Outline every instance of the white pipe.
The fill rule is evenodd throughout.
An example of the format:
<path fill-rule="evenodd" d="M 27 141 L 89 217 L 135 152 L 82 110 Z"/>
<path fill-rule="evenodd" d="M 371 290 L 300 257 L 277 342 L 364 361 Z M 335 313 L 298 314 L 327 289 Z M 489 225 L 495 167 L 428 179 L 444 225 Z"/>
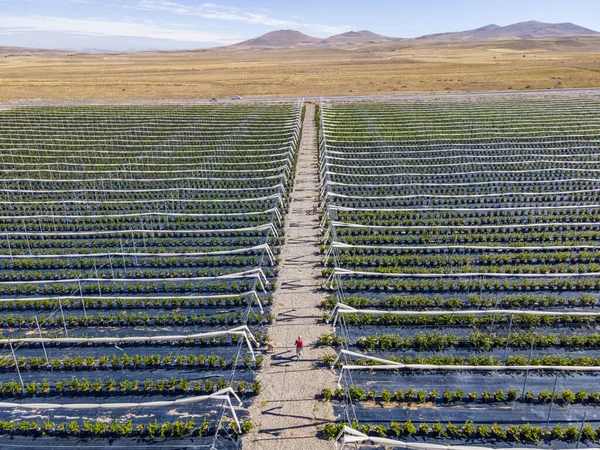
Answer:
<path fill-rule="evenodd" d="M 183 229 L 172 230 L 150 229 L 107 230 L 97 231 L 78 231 L 56 232 L 3 232 L 2 235 L 9 236 L 34 236 L 43 235 L 44 237 L 61 236 L 80 236 L 115 235 L 136 233 L 151 234 L 197 234 L 230 233 L 252 231 L 259 231 L 270 230 L 277 238 L 278 236 L 275 226 L 271 223 L 256 226 L 226 229 L 195 229 L 191 230 Z"/>
<path fill-rule="evenodd" d="M 0 282 L 0 285 L 5 284 L 13 284 L 17 285 L 30 284 L 53 284 L 60 283 L 83 282 L 95 282 L 106 281 L 116 283 L 135 282 L 139 282 L 143 281 L 148 282 L 162 282 L 169 281 L 173 282 L 182 281 L 200 281 L 226 279 L 244 278 L 263 277 L 266 281 L 266 277 L 262 271 L 262 269 L 256 268 L 250 270 L 223 275 L 216 276 L 176 278 L 135 278 L 131 279 L 87 278 L 69 279 L 47 280 L 17 281 L 6 281 Z"/>
<path fill-rule="evenodd" d="M 382 363 L 378 365 L 342 365 L 341 371 L 348 370 L 396 370 L 401 369 L 414 370 L 467 371 L 491 372 L 506 371 L 547 370 L 575 372 L 600 372 L 600 366 L 563 366 L 541 365 L 516 365 L 512 366 L 504 365 L 444 365 L 422 364 L 405 364 L 346 350 L 341 350 L 338 359 L 343 354 Z"/>
<path fill-rule="evenodd" d="M 107 218 L 140 217 L 156 216 L 169 217 L 229 217 L 233 216 L 237 217 L 241 216 L 262 215 L 275 212 L 279 214 L 278 208 L 272 208 L 262 211 L 239 212 L 225 213 L 171 213 L 155 211 L 149 212 L 114 214 L 98 215 L 100 214 L 82 215 L 75 215 L 45 214 L 33 215 L 11 216 L 0 216 L 0 220 L 29 219 L 52 218 L 65 219 Z M 129 234 L 132 230 L 128 230 Z"/>
<path fill-rule="evenodd" d="M 254 253 L 259 251 L 266 250 L 269 256 L 271 264 L 274 264 L 274 257 L 269 247 L 269 244 L 261 244 L 256 246 L 244 248 L 228 250 L 224 250 L 209 252 L 192 252 L 188 253 L 176 252 L 172 253 L 168 252 L 163 253 L 141 252 L 113 252 L 97 253 L 63 254 L 50 254 L 28 255 L 24 254 L 16 255 L 6 255 L 0 254 L 0 259 L 46 259 L 77 258 L 105 257 L 112 256 L 125 257 L 129 256 L 134 257 L 183 257 L 216 256 L 249 253 Z"/>
<path fill-rule="evenodd" d="M 487 450 L 493 448 L 491 447 L 463 445 L 433 444 L 414 442 L 407 442 L 399 441 L 387 438 L 368 436 L 363 433 L 346 426 L 345 425 L 336 438 L 336 442 L 342 443 L 340 450 L 343 450 L 348 443 L 365 443 L 382 444 L 388 446 L 414 450 Z M 512 447 L 504 449 L 493 447 L 496 450 L 530 450 L 526 448 Z M 589 450 L 600 450 L 598 447 L 593 447 Z"/>

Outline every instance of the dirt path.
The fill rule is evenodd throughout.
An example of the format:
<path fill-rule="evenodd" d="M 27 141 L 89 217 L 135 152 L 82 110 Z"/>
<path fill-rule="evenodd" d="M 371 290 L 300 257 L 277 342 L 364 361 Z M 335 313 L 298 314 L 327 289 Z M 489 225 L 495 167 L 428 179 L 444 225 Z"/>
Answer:
<path fill-rule="evenodd" d="M 326 387 L 335 388 L 335 376 L 330 370 L 314 367 L 326 350 L 314 347 L 320 335 L 330 331 L 330 326 L 318 323 L 322 313 L 317 307 L 326 295 L 319 290 L 320 257 L 318 253 L 319 225 L 318 216 L 311 213 L 318 196 L 316 127 L 314 122 L 315 106 L 309 104 L 306 109 L 292 201 L 286 228 L 286 243 L 282 249 L 281 271 L 278 280 L 279 285 L 274 297 L 273 309 L 278 319 L 269 329 L 270 340 L 277 346 L 275 353 L 266 358 L 264 366 L 258 377 L 263 383 L 263 390 L 250 408 L 251 419 L 257 427 L 256 431 L 243 438 L 243 450 L 270 450 L 333 449 L 335 444 L 316 438 L 317 430 L 334 418 L 330 404 L 318 401 L 314 398 Z M 295 353 L 294 343 L 298 335 L 302 336 L 305 347 L 303 355 L 299 362 L 292 358 Z"/>

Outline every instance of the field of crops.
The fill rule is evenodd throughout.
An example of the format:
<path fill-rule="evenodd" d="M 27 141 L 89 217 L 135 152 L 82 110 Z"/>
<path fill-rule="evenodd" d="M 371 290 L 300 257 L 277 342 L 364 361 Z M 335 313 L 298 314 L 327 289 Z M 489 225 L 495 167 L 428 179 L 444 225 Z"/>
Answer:
<path fill-rule="evenodd" d="M 266 325 L 272 320 L 269 309 L 283 234 L 283 216 L 287 210 L 300 130 L 302 107 L 301 103 L 228 106 L 103 106 L 14 108 L 0 112 L 0 428 L 1 440 L 28 448 L 54 446 L 103 446 L 120 437 L 118 446 L 144 448 L 157 443 L 162 449 L 190 443 L 197 448 L 237 448 L 236 436 L 250 427 L 245 408 L 262 386 L 254 378 L 261 361 L 255 345 L 265 340 Z"/>
<path fill-rule="evenodd" d="M 324 397 L 333 401 L 344 422 L 365 435 L 402 441 L 448 444 L 476 444 L 497 447 L 542 445 L 563 448 L 596 446 L 600 439 L 600 307 L 600 103 L 593 100 L 527 100 L 517 101 L 498 100 L 383 103 L 321 103 L 319 119 L 325 266 L 324 273 L 331 296 L 324 305 L 333 333 L 321 337 L 322 344 L 336 346 L 338 353 L 339 390 L 324 390 Z M 341 429 L 341 424 L 329 424 L 324 433 L 333 439 Z"/>

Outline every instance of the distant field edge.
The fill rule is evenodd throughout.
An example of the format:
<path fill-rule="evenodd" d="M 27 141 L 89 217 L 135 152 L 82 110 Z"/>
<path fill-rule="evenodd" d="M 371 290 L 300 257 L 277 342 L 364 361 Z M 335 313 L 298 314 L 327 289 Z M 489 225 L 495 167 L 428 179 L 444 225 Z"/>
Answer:
<path fill-rule="evenodd" d="M 419 99 L 426 100 L 440 100 L 458 98 L 490 98 L 499 97 L 504 98 L 528 96 L 541 96 L 548 98 L 600 96 L 600 87 L 592 87 L 588 88 L 567 88 L 547 89 L 507 90 L 472 92 L 465 91 L 461 92 L 409 93 L 373 95 L 356 95 L 352 96 L 340 95 L 306 96 L 249 96 L 241 100 L 235 100 L 227 98 L 218 98 L 216 102 L 206 98 L 174 99 L 105 100 L 101 99 L 77 100 L 48 100 L 36 98 L 32 99 L 24 99 L 0 103 L 0 108 L 27 106 L 59 106 L 92 105 L 104 106 L 108 105 L 139 106 L 155 105 L 160 106 L 178 105 L 235 104 L 269 103 L 285 103 L 294 102 L 303 99 L 308 102 L 314 102 L 323 99 L 338 101 L 378 101 L 411 100 Z"/>

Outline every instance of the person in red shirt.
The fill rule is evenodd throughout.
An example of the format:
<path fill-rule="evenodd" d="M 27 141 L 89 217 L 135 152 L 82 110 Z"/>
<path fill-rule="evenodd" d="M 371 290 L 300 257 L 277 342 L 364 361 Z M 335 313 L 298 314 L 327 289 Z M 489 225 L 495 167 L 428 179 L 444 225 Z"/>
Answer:
<path fill-rule="evenodd" d="M 298 362 L 303 351 L 303 342 L 301 336 L 298 336 L 297 340 L 295 341 L 296 351 L 296 355 Z"/>

